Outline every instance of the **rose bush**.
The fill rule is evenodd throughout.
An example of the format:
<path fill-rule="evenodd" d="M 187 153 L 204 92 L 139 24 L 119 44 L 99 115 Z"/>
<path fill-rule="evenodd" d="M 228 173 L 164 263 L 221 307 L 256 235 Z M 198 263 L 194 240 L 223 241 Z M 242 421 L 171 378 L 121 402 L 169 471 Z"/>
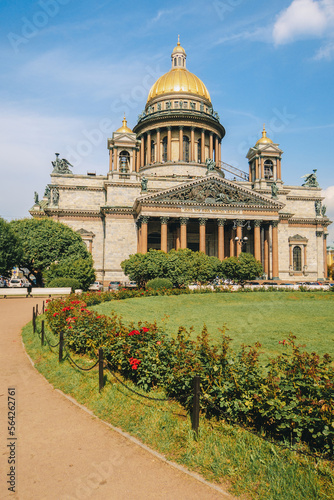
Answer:
<path fill-rule="evenodd" d="M 209 417 L 224 418 L 244 424 L 250 428 L 260 430 L 278 439 L 285 439 L 290 442 L 303 441 L 311 447 L 329 455 L 333 455 L 334 425 L 334 371 L 331 358 L 327 355 L 321 358 L 315 353 L 309 353 L 297 345 L 294 335 L 278 343 L 283 352 L 264 366 L 260 358 L 260 343 L 253 346 L 242 346 L 239 352 L 234 352 L 230 347 L 231 340 L 222 329 L 222 340 L 220 345 L 213 345 L 205 326 L 195 341 L 191 337 L 191 332 L 181 326 L 175 338 L 170 338 L 156 324 L 142 323 L 126 325 L 114 313 L 110 318 L 87 309 L 89 301 L 103 298 L 103 294 L 86 294 L 80 298 L 71 296 L 65 300 L 52 300 L 47 303 L 46 317 L 51 330 L 56 334 L 63 329 L 66 343 L 74 352 L 97 356 L 98 349 L 102 347 L 110 368 L 147 391 L 155 387 L 163 387 L 167 395 L 180 401 L 188 410 L 191 406 L 193 377 L 198 374 L 201 378 L 201 410 Z M 129 292 L 124 290 L 114 294 L 112 301 L 122 293 L 127 297 Z M 135 293 L 148 293 L 131 290 L 131 297 Z"/>

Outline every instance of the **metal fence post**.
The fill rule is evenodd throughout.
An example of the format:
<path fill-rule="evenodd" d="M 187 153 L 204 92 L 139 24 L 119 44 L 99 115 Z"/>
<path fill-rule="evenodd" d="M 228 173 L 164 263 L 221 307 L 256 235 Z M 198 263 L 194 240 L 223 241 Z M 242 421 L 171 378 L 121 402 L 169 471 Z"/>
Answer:
<path fill-rule="evenodd" d="M 99 392 L 101 391 L 104 386 L 104 382 L 103 367 L 103 349 L 101 348 L 99 348 Z"/>
<path fill-rule="evenodd" d="M 45 310 L 45 302 L 43 299 L 42 310 L 42 314 L 44 314 Z"/>
<path fill-rule="evenodd" d="M 35 333 L 36 328 L 35 313 L 35 307 L 33 307 L 32 323 L 33 325 L 33 333 Z"/>
<path fill-rule="evenodd" d="M 59 362 L 61 362 L 63 358 L 63 332 L 61 329 L 59 336 Z"/>
<path fill-rule="evenodd" d="M 38 315 L 38 304 L 36 304 L 36 318 Z"/>
<path fill-rule="evenodd" d="M 41 346 L 44 346 L 44 320 L 42 320 L 41 325 Z"/>
<path fill-rule="evenodd" d="M 199 422 L 200 400 L 200 378 L 199 376 L 195 376 L 193 380 L 193 396 L 192 417 L 192 430 L 196 432 L 198 436 Z"/>

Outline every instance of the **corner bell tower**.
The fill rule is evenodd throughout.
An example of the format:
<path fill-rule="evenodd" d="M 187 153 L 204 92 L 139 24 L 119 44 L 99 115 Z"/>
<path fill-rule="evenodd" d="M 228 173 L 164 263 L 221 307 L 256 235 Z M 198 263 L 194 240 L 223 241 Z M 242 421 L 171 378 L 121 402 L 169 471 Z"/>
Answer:
<path fill-rule="evenodd" d="M 136 172 L 138 168 L 138 154 L 140 143 L 135 134 L 127 125 L 127 121 L 124 114 L 122 126 L 113 133 L 112 139 L 108 139 L 109 159 L 109 175 L 115 176 L 128 177 Z"/>
<path fill-rule="evenodd" d="M 274 182 L 278 183 L 282 183 L 281 166 L 281 159 L 283 152 L 267 135 L 265 125 L 263 126 L 262 137 L 257 142 L 253 148 L 250 148 L 246 156 L 249 162 L 249 178 L 255 189 L 265 189 Z"/>

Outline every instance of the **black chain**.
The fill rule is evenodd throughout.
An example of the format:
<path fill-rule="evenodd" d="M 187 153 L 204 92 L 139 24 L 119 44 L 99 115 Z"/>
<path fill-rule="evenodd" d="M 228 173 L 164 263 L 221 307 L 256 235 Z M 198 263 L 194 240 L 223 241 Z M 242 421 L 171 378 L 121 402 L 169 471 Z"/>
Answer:
<path fill-rule="evenodd" d="M 67 349 L 65 345 L 64 344 L 64 349 L 70 362 L 74 364 L 77 368 L 83 371 L 89 371 L 96 367 L 99 362 L 99 360 L 97 360 L 95 364 L 92 366 L 88 368 L 80 367 L 71 357 L 68 350 Z"/>
<path fill-rule="evenodd" d="M 54 348 L 59 346 L 60 342 L 60 341 L 56 344 L 54 345 L 50 343 L 46 335 L 44 337 L 46 341 L 49 346 L 49 347 Z"/>
<path fill-rule="evenodd" d="M 108 363 L 106 367 L 113 377 L 123 386 L 130 391 L 137 395 L 146 399 L 152 400 L 155 401 L 172 401 L 168 398 L 155 398 L 141 394 L 133 389 L 129 387 L 121 380 L 116 376 L 114 372 L 110 369 L 109 365 Z"/>

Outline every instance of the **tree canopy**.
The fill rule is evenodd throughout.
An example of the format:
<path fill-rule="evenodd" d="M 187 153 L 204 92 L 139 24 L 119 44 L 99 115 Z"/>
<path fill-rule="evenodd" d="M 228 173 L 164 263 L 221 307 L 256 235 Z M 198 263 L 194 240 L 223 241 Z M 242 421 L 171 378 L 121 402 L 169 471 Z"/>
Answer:
<path fill-rule="evenodd" d="M 21 260 L 23 252 L 22 246 L 17 236 L 16 236 L 9 223 L 4 220 L 5 219 L 0 218 L 0 275 L 10 277 L 13 267 L 18 266 Z"/>
<path fill-rule="evenodd" d="M 142 286 L 149 280 L 157 278 L 168 278 L 174 285 L 179 287 L 188 284 L 193 281 L 206 282 L 214 279 L 218 275 L 220 262 L 217 258 L 208 256 L 201 252 L 194 252 L 189 249 L 172 250 L 167 254 L 159 250 L 150 249 L 146 254 L 134 254 L 120 264 L 124 272 L 131 280 L 135 281 Z"/>
<path fill-rule="evenodd" d="M 49 219 L 44 218 L 42 219 L 23 219 L 13 221 L 9 224 L 21 242 L 23 250 L 23 254 L 20 262 L 20 266 L 29 270 L 29 273 L 34 275 L 39 286 L 43 286 L 43 276 L 51 278 L 51 273 L 53 273 L 52 277 L 63 276 L 77 278 L 83 284 L 86 274 L 91 283 L 95 279 L 95 275 L 92 264 L 92 259 L 80 235 L 67 226 L 59 222 Z"/>
<path fill-rule="evenodd" d="M 223 277 L 241 283 L 243 283 L 248 280 L 252 280 L 259 277 L 263 275 L 263 268 L 261 263 L 255 259 L 253 255 L 249 253 L 242 253 L 237 257 L 230 257 L 222 261 L 220 267 Z"/>
<path fill-rule="evenodd" d="M 238 257 L 231 257 L 226 259 L 221 262 L 218 258 L 207 255 L 201 252 L 194 252 L 189 249 L 172 250 L 167 254 L 159 250 L 150 249 L 146 254 L 137 253 L 132 255 L 121 263 L 122 268 L 124 272 L 131 280 L 135 281 L 141 286 L 145 285 L 148 281 L 157 278 L 166 278 L 170 280 L 174 286 L 183 286 L 193 282 L 206 283 L 214 280 L 216 277 L 230 279 L 242 283 L 247 280 L 251 280 L 263 275 L 263 269 L 261 263 L 255 259 L 253 255 L 246 253 L 242 253 Z"/>

